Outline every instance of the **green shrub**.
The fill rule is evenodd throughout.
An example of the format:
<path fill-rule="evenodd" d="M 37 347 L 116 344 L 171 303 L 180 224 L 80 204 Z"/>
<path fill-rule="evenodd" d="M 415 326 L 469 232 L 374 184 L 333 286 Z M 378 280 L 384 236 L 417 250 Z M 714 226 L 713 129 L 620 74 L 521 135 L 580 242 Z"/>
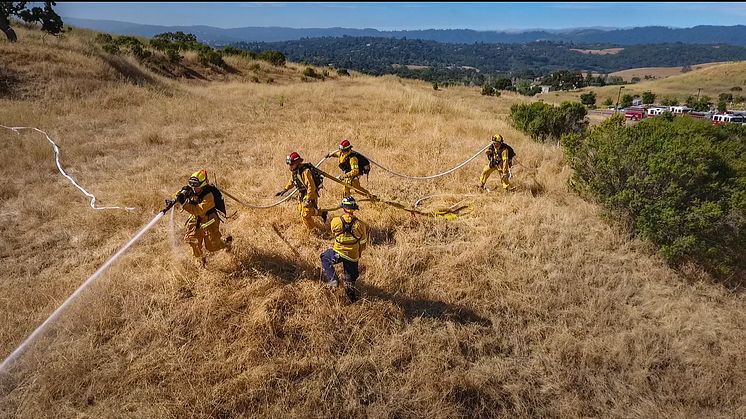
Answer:
<path fill-rule="evenodd" d="M 175 63 L 177 63 L 181 61 L 182 57 L 176 48 L 169 48 L 165 50 L 166 55 L 170 62 Z"/>
<path fill-rule="evenodd" d="M 593 91 L 580 95 L 580 100 L 583 105 L 591 106 L 596 104 L 596 95 Z"/>
<path fill-rule="evenodd" d="M 516 104 L 512 106 L 510 115 L 513 125 L 536 141 L 540 142 L 553 141 L 558 142 L 562 135 L 570 133 L 582 133 L 587 125 L 585 118 L 587 111 L 583 105 L 577 102 L 564 102 L 558 107 L 541 102 L 535 102 L 528 104 Z"/>
<path fill-rule="evenodd" d="M 277 51 L 265 51 L 258 55 L 258 59 L 269 62 L 271 64 L 277 66 L 284 66 L 286 62 L 286 58 L 281 52 Z"/>
<path fill-rule="evenodd" d="M 102 44 L 106 44 L 111 43 L 113 42 L 113 38 L 110 34 L 102 33 L 98 33 L 95 38 L 95 42 Z"/>
<path fill-rule="evenodd" d="M 320 78 L 323 77 L 312 68 L 310 67 L 306 67 L 303 72 L 302 74 L 307 77 L 314 78 Z"/>
<path fill-rule="evenodd" d="M 340 76 L 350 76 L 350 73 L 345 69 L 337 69 L 337 74 Z"/>
<path fill-rule="evenodd" d="M 667 117 L 655 118 L 627 127 L 622 115 L 614 115 L 582 136 L 576 133 L 562 137 L 562 144 L 574 173 L 571 180 L 573 189 L 602 203 L 613 215 L 629 222 L 634 233 L 655 243 L 668 261 L 674 265 L 689 261 L 696 262 L 715 275 L 730 280 L 744 277 L 746 263 L 746 176 L 746 127 L 733 124 L 718 127 L 697 119 Z"/>
<path fill-rule="evenodd" d="M 113 44 L 109 43 L 111 44 L 106 44 L 102 45 L 102 49 L 107 53 L 116 55 L 120 53 L 119 47 L 117 45 Z"/>
<path fill-rule="evenodd" d="M 225 67 L 226 63 L 224 62 L 221 54 L 209 48 L 198 51 L 198 57 L 202 65 L 214 65 L 220 67 Z"/>
<path fill-rule="evenodd" d="M 481 94 L 484 95 L 491 96 L 495 94 L 495 90 L 492 86 L 485 84 L 482 89 Z"/>

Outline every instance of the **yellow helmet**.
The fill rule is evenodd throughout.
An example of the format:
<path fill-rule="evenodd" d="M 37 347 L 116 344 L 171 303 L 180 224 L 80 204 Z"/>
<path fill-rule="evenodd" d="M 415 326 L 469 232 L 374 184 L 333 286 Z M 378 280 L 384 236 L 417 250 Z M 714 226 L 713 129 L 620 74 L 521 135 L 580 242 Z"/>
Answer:
<path fill-rule="evenodd" d="M 189 186 L 194 188 L 207 186 L 208 182 L 207 171 L 204 169 L 202 169 L 193 173 L 190 177 L 188 182 Z"/>
<path fill-rule="evenodd" d="M 499 134 L 494 134 L 492 138 L 492 141 L 495 142 L 501 142 L 503 141 L 503 137 Z"/>

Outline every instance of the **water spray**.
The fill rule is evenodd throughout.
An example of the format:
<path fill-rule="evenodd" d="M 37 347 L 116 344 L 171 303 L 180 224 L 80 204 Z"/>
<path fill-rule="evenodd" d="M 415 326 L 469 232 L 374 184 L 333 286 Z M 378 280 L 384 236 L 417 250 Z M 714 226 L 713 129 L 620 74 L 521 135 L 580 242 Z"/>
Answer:
<path fill-rule="evenodd" d="M 12 352 L 0 365 L 0 374 L 3 374 L 26 349 L 31 344 L 40 336 L 44 333 L 48 326 L 58 318 L 66 308 L 89 287 L 119 258 L 148 231 L 172 208 L 176 201 L 167 200 L 165 208 L 156 214 L 154 218 L 137 233 L 112 256 L 71 295 L 38 327 L 34 331 L 31 335 L 24 340 L 19 347 Z"/>

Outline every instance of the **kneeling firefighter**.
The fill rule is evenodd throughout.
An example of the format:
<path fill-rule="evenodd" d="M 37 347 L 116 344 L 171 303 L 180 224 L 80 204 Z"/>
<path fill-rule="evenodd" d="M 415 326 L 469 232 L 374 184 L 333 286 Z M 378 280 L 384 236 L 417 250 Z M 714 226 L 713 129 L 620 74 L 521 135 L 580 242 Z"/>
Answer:
<path fill-rule="evenodd" d="M 281 196 L 293 187 L 297 188 L 299 192 L 299 199 L 298 210 L 304 224 L 309 230 L 315 229 L 316 225 L 312 217 L 315 216 L 320 216 L 325 224 L 327 217 L 327 212 L 319 209 L 318 206 L 319 190 L 323 181 L 323 176 L 315 168 L 311 163 L 303 163 L 303 160 L 297 152 L 293 152 L 285 158 L 291 172 L 291 177 L 284 189 L 276 193 L 275 196 Z"/>
<path fill-rule="evenodd" d="M 334 218 L 331 222 L 331 230 L 335 237 L 333 247 L 322 253 L 320 258 L 327 281 L 327 286 L 334 289 L 340 284 L 334 267 L 335 264 L 342 263 L 344 272 L 343 284 L 347 296 L 353 303 L 360 297 L 355 284 L 359 274 L 358 262 L 362 252 L 366 248 L 368 235 L 368 226 L 354 215 L 354 210 L 360 209 L 352 196 L 348 196 L 342 199 L 340 207 L 344 210 L 344 214 Z"/>
<path fill-rule="evenodd" d="M 202 247 L 204 242 L 207 251 L 213 252 L 223 249 L 230 251 L 233 238 L 229 235 L 223 241 L 220 231 L 221 216 L 225 218 L 225 203 L 219 190 L 214 186 L 209 184 L 206 170 L 202 169 L 192 174 L 188 181 L 188 186 L 184 186 L 176 195 L 176 199 L 181 205 L 183 210 L 191 214 L 186 223 L 186 232 L 183 240 L 192 247 L 194 260 L 196 265 L 202 267 L 206 266 L 206 258 Z"/>
<path fill-rule="evenodd" d="M 349 140 L 343 139 L 340 143 L 337 151 L 329 154 L 325 157 L 339 157 L 339 167 L 343 172 L 339 179 L 346 183 L 364 191 L 369 194 L 367 190 L 361 187 L 360 182 L 360 176 L 369 174 L 371 167 L 370 162 L 366 157 L 359 153 L 352 150 L 352 146 Z M 343 190 L 343 197 L 350 196 L 352 188 L 346 186 Z"/>

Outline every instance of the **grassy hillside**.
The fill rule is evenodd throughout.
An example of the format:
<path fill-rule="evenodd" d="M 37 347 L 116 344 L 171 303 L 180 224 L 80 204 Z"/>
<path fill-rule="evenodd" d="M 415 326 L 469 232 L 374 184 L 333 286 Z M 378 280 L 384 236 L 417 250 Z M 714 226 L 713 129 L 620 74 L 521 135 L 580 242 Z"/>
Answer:
<path fill-rule="evenodd" d="M 682 74 L 682 66 L 678 66 L 676 67 L 647 67 L 630 69 L 609 73 L 610 76 L 617 76 L 622 77 L 626 82 L 631 82 L 634 77 L 638 77 L 641 81 L 647 76 L 651 78 L 663 78 Z M 691 66 L 693 70 L 710 67 L 710 66 L 722 64 L 723 63 L 707 63 L 703 64 L 699 64 Z"/>
<path fill-rule="evenodd" d="M 656 94 L 658 98 L 665 97 L 676 97 L 681 103 L 690 95 L 697 96 L 698 89 L 702 89 L 699 95 L 711 97 L 716 103 L 719 93 L 731 93 L 743 95 L 743 92 L 731 92 L 731 87 L 740 87 L 746 91 L 746 61 L 718 64 L 692 70 L 689 72 L 653 80 L 644 80 L 638 83 L 624 86 L 620 94 L 640 94 L 648 90 Z M 596 92 L 598 105 L 609 97 L 614 104 L 616 102 L 620 86 L 606 86 L 579 89 L 575 91 L 553 92 L 537 95 L 537 98 L 552 102 L 560 102 L 564 100 L 574 100 L 578 101 L 581 94 L 590 91 Z"/>
<path fill-rule="evenodd" d="M 0 417 L 514 417 L 518 416 L 739 417 L 746 415 L 745 294 L 731 292 L 692 269 L 686 277 L 668 268 L 648 244 L 632 240 L 603 217 L 601 210 L 567 191 L 569 173 L 559 149 L 534 143 L 507 125 L 509 106 L 525 99 L 508 93 L 494 99 L 469 88 L 432 89 L 429 84 L 386 77 L 354 76 L 310 83 L 301 81 L 301 66 L 288 65 L 272 84 L 251 82 L 249 69 L 206 80 L 174 80 L 159 76 L 126 57 L 127 73 L 74 32 L 59 41 L 22 30 L 17 44 L 0 43 L 3 71 L 17 77 L 0 100 L 0 124 L 46 129 L 61 146 L 63 166 L 104 205 L 137 206 L 137 212 L 91 210 L 86 200 L 57 173 L 49 146 L 40 135 L 0 130 L 0 173 L 5 181 L 0 192 L 0 260 L 0 358 L 8 354 L 164 204 L 163 199 L 183 185 L 191 172 L 203 167 L 227 190 L 253 203 L 268 203 L 289 177 L 283 158 L 293 149 L 314 163 L 346 136 L 356 148 L 399 172 L 424 176 L 453 167 L 481 148 L 496 131 L 518 152 L 514 192 L 473 196 L 483 158 L 448 177 L 429 182 L 402 181 L 375 168 L 365 186 L 379 195 L 407 203 L 432 194 L 455 194 L 427 202 L 426 209 L 467 199 L 473 212 L 450 222 L 419 217 L 381 205 L 363 204 L 359 216 L 372 226 L 372 244 L 361 260 L 363 301 L 350 305 L 320 286 L 318 255 L 332 243 L 330 232 L 319 237 L 305 233 L 292 202 L 270 210 L 245 210 L 228 201 L 238 215 L 224 227 L 236 237 L 233 254 L 212 255 L 207 271 L 193 269 L 181 240 L 184 212 L 165 219 L 122 259 L 0 380 Z M 341 191 L 327 180 L 321 199 L 322 206 L 334 206 Z M 126 76 L 130 71 L 144 76 L 140 83 Z M 274 223 L 288 244 L 273 233 Z M 323 167 L 336 174 L 333 163 Z"/>

